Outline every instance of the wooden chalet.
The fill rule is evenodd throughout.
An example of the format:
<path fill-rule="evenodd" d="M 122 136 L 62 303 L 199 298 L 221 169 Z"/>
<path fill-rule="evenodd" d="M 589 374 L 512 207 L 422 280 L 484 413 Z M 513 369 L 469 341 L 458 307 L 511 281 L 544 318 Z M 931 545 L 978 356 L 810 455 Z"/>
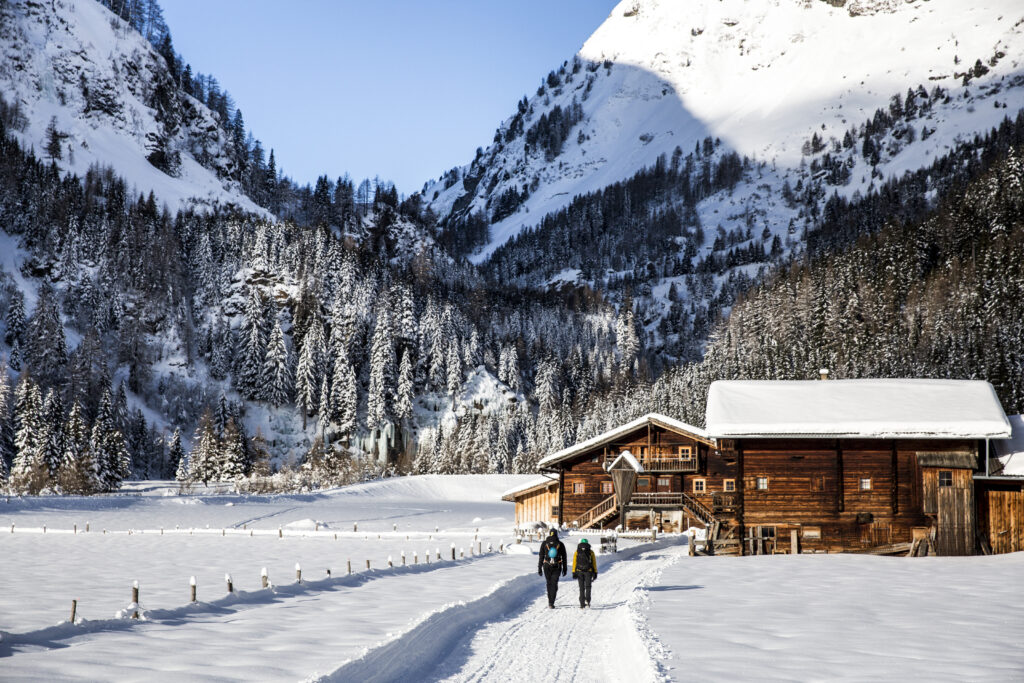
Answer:
<path fill-rule="evenodd" d="M 1011 427 L 990 384 L 978 381 L 880 379 L 811 381 L 719 381 L 710 386 L 705 430 L 653 413 L 542 459 L 540 470 L 559 476 L 557 522 L 574 527 L 650 527 L 674 532 L 695 525 L 708 529 L 708 552 L 742 554 L 805 552 L 858 552 L 956 555 L 1024 549 L 1024 478 L 990 473 L 992 446 L 1010 436 Z"/>
<path fill-rule="evenodd" d="M 708 524 L 713 521 L 713 511 L 726 512 L 735 506 L 735 462 L 731 466 L 718 456 L 714 442 L 704 430 L 666 416 L 652 413 L 576 445 L 545 457 L 538 465 L 542 470 L 559 476 L 558 523 L 580 528 L 603 527 L 645 528 L 655 526 L 667 531 L 685 530 L 691 523 Z"/>

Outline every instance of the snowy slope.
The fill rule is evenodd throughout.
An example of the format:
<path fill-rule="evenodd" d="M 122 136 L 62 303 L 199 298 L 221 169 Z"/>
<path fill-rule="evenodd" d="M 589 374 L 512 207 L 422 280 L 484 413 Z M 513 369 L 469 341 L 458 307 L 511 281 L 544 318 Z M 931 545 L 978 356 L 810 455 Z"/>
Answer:
<path fill-rule="evenodd" d="M 805 0 L 773 0 L 755 3 L 736 0 L 623 0 L 580 50 L 578 71 L 570 61 L 554 86 L 530 97 L 525 129 L 556 106 L 567 107 L 575 100 L 582 106 L 583 119 L 572 128 L 558 157 L 549 162 L 541 150 L 526 151 L 525 135 L 492 144 L 474 163 L 460 170 L 461 183 L 441 180 L 427 184 L 424 194 L 438 215 L 490 209 L 495 198 L 510 188 L 530 188 L 530 195 L 516 212 L 491 226 L 491 242 L 472 257 L 479 263 L 508 239 L 581 194 L 625 178 L 679 147 L 685 155 L 705 137 L 720 138 L 726 147 L 779 169 L 796 171 L 804 160 L 802 147 L 815 131 L 823 140 L 838 139 L 909 88 L 940 86 L 951 94 L 947 102 L 931 111 L 925 125 L 933 130 L 927 139 L 891 148 L 878 167 L 884 177 L 920 167 L 965 134 L 986 130 L 1024 106 L 1020 75 L 1024 64 L 1024 8 L 1013 0 L 986 0 L 968 5 L 949 0 L 907 2 L 859 0 L 843 7 Z M 865 190 L 873 180 L 862 161 L 843 193 Z M 986 71 L 963 88 L 963 76 L 979 59 Z M 504 122 L 498 131 L 507 131 L 515 117 Z"/>
<path fill-rule="evenodd" d="M 93 0 L 54 0 L 43 3 L 27 1 L 0 4 L 0 94 L 11 104 L 18 103 L 28 123 L 17 135 L 43 157 L 49 124 L 54 118 L 57 130 L 63 134 L 61 168 L 82 175 L 93 164 L 112 167 L 140 192 L 154 191 L 160 201 L 175 209 L 190 205 L 233 204 L 245 210 L 263 213 L 230 179 L 236 170 L 228 152 L 231 145 L 212 111 L 175 87 L 164 60 L 142 36 Z M 146 160 L 157 148 L 181 154 L 181 165 L 173 178 Z"/>

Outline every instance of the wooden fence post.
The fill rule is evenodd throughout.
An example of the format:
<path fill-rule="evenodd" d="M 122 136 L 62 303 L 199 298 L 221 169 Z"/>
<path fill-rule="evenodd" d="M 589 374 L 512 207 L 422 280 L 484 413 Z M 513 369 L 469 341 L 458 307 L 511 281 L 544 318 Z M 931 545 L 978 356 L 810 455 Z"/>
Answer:
<path fill-rule="evenodd" d="M 269 580 L 266 566 L 261 569 L 261 584 L 264 589 L 269 588 Z"/>
<path fill-rule="evenodd" d="M 413 557 L 413 564 L 418 564 L 418 555 L 414 550 Z"/>
<path fill-rule="evenodd" d="M 326 571 L 327 577 L 330 578 L 332 577 L 331 569 L 327 567 Z"/>
<path fill-rule="evenodd" d="M 355 522 L 353 524 L 353 532 L 358 532 L 358 524 L 359 523 Z"/>
<path fill-rule="evenodd" d="M 451 543 L 451 559 L 454 561 L 456 558 L 456 553 L 455 549 L 456 547 L 454 543 L 455 542 Z"/>
<path fill-rule="evenodd" d="M 350 558 L 347 562 L 347 572 L 350 576 L 352 573 L 351 562 Z"/>
<path fill-rule="evenodd" d="M 197 589 L 196 580 L 195 576 L 190 576 L 190 602 L 196 602 L 197 598 Z"/>
<path fill-rule="evenodd" d="M 406 554 L 404 550 L 401 553 L 401 563 L 404 567 L 406 564 Z"/>
<path fill-rule="evenodd" d="M 73 533 L 76 534 L 77 534 L 77 523 L 75 523 Z"/>
<path fill-rule="evenodd" d="M 296 581 L 301 584 L 301 567 L 299 563 L 295 564 L 296 577 Z"/>
<path fill-rule="evenodd" d="M 73 598 L 71 608 L 70 623 L 75 625 L 77 606 L 77 600 Z"/>
<path fill-rule="evenodd" d="M 283 530 L 281 526 L 279 526 L 279 538 L 283 538 Z"/>
<path fill-rule="evenodd" d="M 464 559 L 464 548 L 460 548 L 460 559 Z"/>
<path fill-rule="evenodd" d="M 369 570 L 371 569 L 371 563 L 369 559 L 367 559 L 366 562 L 366 569 Z"/>
<path fill-rule="evenodd" d="M 233 583 L 231 575 L 228 573 L 225 574 L 225 579 L 227 586 L 227 593 L 233 593 Z"/>
<path fill-rule="evenodd" d="M 133 605 L 133 612 L 131 616 L 132 619 L 138 619 L 139 617 L 138 609 L 139 597 L 139 586 L 138 581 L 134 581 L 132 588 L 132 597 L 131 601 Z"/>
<path fill-rule="evenodd" d="M 392 556 L 389 555 L 387 561 L 389 568 L 393 568 Z"/>
<path fill-rule="evenodd" d="M 85 530 L 87 532 L 89 532 L 90 528 L 90 524 L 87 520 Z"/>

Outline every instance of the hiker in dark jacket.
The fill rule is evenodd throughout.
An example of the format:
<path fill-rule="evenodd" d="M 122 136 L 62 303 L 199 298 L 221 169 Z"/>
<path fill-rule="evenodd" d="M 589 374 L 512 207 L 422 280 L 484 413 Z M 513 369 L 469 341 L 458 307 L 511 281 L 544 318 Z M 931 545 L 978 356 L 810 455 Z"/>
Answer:
<path fill-rule="evenodd" d="M 582 539 L 578 546 L 573 559 L 573 578 L 577 579 L 579 587 L 579 597 L 581 609 L 590 606 L 591 596 L 591 582 L 596 579 L 598 573 L 597 568 L 596 556 L 586 539 Z"/>
<path fill-rule="evenodd" d="M 556 529 L 551 529 L 547 539 L 542 543 L 539 554 L 538 574 L 545 576 L 546 580 L 549 608 L 553 608 L 558 589 L 559 574 L 564 577 L 567 572 L 567 553 L 564 545 L 558 538 Z"/>

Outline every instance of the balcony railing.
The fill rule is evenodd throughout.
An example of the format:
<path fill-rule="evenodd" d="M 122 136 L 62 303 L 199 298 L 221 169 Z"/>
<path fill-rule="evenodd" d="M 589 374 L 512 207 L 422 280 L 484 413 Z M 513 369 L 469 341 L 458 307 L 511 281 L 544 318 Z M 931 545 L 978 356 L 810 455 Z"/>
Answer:
<path fill-rule="evenodd" d="M 712 494 L 712 510 L 714 513 L 731 512 L 736 512 L 739 508 L 739 500 L 738 495 L 734 492 L 716 492 Z"/>
<path fill-rule="evenodd" d="M 663 455 L 657 454 L 636 457 L 646 472 L 697 472 L 699 463 L 697 456 L 678 456 L 667 453 Z M 609 455 L 605 460 L 606 465 L 612 462 L 619 455 Z"/>

